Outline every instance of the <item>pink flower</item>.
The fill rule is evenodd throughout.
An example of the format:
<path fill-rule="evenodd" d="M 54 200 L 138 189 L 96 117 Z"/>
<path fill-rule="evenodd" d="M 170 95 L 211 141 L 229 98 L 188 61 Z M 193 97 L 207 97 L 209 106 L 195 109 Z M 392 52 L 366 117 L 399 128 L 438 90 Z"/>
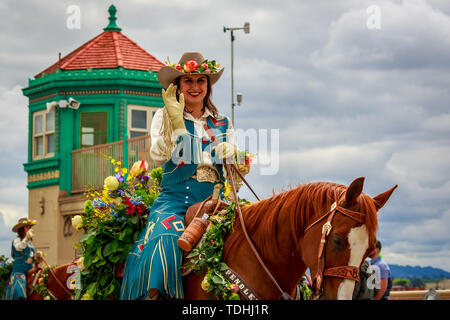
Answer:
<path fill-rule="evenodd" d="M 231 284 L 229 288 L 231 290 L 232 290 L 233 293 L 237 293 L 239 289 L 239 288 L 237 284 Z"/>
<path fill-rule="evenodd" d="M 181 68 L 180 64 L 176 64 L 175 67 L 175 69 L 180 70 L 181 70 Z"/>
<path fill-rule="evenodd" d="M 197 62 L 193 60 L 190 60 L 186 62 L 184 66 L 184 70 L 187 72 L 191 72 L 195 71 L 198 67 L 199 66 Z"/>
<path fill-rule="evenodd" d="M 203 63 L 202 66 L 202 68 L 206 70 L 207 68 L 208 70 L 208 64 L 207 63 Z"/>
<path fill-rule="evenodd" d="M 210 75 L 211 71 L 210 69 L 206 69 L 205 71 L 208 75 L 209 73 Z"/>

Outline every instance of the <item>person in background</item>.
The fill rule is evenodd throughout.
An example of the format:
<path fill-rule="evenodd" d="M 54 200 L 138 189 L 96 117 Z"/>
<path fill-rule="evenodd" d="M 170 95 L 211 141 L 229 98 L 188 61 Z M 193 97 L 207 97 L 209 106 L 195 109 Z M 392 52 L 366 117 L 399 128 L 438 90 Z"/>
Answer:
<path fill-rule="evenodd" d="M 32 243 L 32 239 L 34 235 L 34 231 L 30 228 L 37 223 L 35 220 L 29 220 L 26 218 L 21 218 L 18 222 L 12 229 L 13 232 L 17 232 L 18 236 L 14 239 L 12 244 L 11 255 L 14 260 L 13 267 L 11 271 L 10 278 L 6 285 L 4 300 L 21 300 L 27 298 L 27 293 L 26 274 L 33 266 L 35 251 L 35 249 Z"/>
<path fill-rule="evenodd" d="M 375 294 L 372 300 L 389 300 L 389 296 L 392 285 L 391 273 L 390 269 L 388 265 L 382 258 L 381 253 L 380 255 L 382 246 L 380 241 L 377 241 L 375 247 L 370 256 L 371 258 L 371 264 L 373 268 L 374 266 L 375 272 L 379 285 L 375 289 Z"/>

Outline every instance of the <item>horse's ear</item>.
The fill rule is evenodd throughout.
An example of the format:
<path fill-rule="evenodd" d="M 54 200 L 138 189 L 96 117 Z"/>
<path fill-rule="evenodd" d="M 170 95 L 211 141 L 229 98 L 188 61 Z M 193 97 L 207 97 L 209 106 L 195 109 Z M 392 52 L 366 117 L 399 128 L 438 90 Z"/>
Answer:
<path fill-rule="evenodd" d="M 359 195 L 362 193 L 364 182 L 365 177 L 359 177 L 352 182 L 348 188 L 346 192 L 346 203 L 347 205 L 351 205 L 355 203 Z"/>
<path fill-rule="evenodd" d="M 378 195 L 373 198 L 375 206 L 377 210 L 377 211 L 383 207 L 390 197 L 393 192 L 398 186 L 399 185 L 395 185 L 394 187 L 385 192 Z"/>

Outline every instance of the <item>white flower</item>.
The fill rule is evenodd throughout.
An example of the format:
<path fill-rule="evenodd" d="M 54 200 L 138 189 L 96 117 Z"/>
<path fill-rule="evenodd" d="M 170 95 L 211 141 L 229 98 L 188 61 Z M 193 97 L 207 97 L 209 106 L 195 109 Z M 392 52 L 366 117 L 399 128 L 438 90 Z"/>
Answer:
<path fill-rule="evenodd" d="M 71 221 L 72 221 L 72 226 L 77 230 L 81 229 L 83 225 L 82 217 L 79 215 L 77 215 L 73 217 Z"/>

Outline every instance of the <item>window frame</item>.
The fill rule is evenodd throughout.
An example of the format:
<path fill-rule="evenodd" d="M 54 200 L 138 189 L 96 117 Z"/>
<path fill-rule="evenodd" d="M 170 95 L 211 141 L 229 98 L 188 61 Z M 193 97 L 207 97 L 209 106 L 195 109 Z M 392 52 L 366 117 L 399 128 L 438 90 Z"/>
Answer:
<path fill-rule="evenodd" d="M 33 119 L 32 132 L 32 160 L 39 160 L 54 157 L 55 155 L 55 145 L 56 145 L 55 141 L 56 137 L 55 132 L 55 111 L 47 112 L 47 109 L 46 109 L 33 112 L 32 121 Z M 37 155 L 37 143 L 36 141 L 38 137 L 42 137 L 43 141 L 43 151 L 42 155 Z M 36 125 L 36 119 L 38 116 L 42 116 L 42 133 L 35 133 Z M 53 142 L 54 148 L 53 152 L 48 153 L 47 150 L 48 147 L 47 142 L 47 137 L 53 134 Z M 51 113 L 53 114 L 53 130 L 47 130 L 47 115 Z"/>
<path fill-rule="evenodd" d="M 145 133 L 144 136 L 150 134 L 151 126 L 154 114 L 160 109 L 162 108 L 158 107 L 152 106 L 139 105 L 129 104 L 127 110 L 128 114 L 127 119 L 127 135 L 129 140 L 131 137 L 131 132 L 141 132 Z M 146 129 L 138 128 L 133 128 L 132 125 L 132 112 L 133 110 L 144 111 L 146 111 L 146 120 L 147 127 Z"/>

